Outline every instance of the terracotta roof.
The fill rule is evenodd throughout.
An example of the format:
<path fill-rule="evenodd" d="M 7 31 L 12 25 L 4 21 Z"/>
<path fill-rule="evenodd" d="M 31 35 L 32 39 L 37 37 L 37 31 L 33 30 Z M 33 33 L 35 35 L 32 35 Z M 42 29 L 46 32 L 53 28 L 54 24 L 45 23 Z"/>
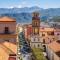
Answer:
<path fill-rule="evenodd" d="M 59 41 L 55 41 L 51 43 L 47 46 L 51 49 L 53 50 L 51 51 L 58 52 L 60 51 L 60 42 Z"/>
<path fill-rule="evenodd" d="M 46 32 L 50 31 L 54 31 L 54 28 L 40 28 L 40 31 L 48 31 Z"/>
<path fill-rule="evenodd" d="M 9 18 L 11 17 L 3 16 L 5 17 L 0 17 L 0 22 L 15 22 L 17 21 L 13 18 Z"/>
<path fill-rule="evenodd" d="M 7 42 L 3 42 L 5 43 L 1 43 L 0 46 L 0 60 L 8 60 L 9 56 L 9 54 L 16 54 L 17 52 L 17 46 L 15 44 Z"/>

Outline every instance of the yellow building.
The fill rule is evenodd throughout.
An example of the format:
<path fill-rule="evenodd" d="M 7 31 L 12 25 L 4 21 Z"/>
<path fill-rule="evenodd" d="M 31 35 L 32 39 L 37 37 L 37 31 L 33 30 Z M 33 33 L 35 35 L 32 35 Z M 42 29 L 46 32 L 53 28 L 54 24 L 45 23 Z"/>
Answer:
<path fill-rule="evenodd" d="M 16 29 L 16 20 L 9 17 L 1 17 L 0 20 L 0 60 L 16 60 L 17 47 L 16 42 L 16 36 L 17 38 Z"/>

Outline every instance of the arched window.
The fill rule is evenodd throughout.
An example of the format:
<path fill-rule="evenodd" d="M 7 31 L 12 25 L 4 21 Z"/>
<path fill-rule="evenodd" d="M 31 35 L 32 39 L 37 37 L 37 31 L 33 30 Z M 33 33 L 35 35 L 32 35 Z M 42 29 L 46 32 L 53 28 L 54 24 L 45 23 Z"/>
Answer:
<path fill-rule="evenodd" d="M 35 22 L 35 26 L 38 26 L 38 22 Z"/>

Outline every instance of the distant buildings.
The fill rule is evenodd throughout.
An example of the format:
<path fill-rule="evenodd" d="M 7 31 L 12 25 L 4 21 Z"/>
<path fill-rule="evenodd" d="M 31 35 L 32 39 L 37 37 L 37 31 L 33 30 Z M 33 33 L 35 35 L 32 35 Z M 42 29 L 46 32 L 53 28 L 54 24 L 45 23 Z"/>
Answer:
<path fill-rule="evenodd" d="M 44 49 L 44 52 L 46 52 L 49 59 L 49 60 L 59 60 L 60 59 L 60 29 L 59 29 L 59 26 L 58 27 L 55 26 L 55 27 L 52 27 L 48 25 L 42 26 L 40 24 L 41 24 L 39 17 L 38 17 L 38 14 L 35 13 L 37 16 L 33 15 L 34 16 L 34 18 L 32 17 L 32 24 L 28 25 L 25 26 L 25 36 L 26 38 L 29 41 L 30 45 L 32 48 L 41 48 Z M 43 24 L 42 25 L 43 25 Z M 59 24 L 58 24 L 59 25 Z M 55 51 L 56 50 L 56 51 Z"/>
<path fill-rule="evenodd" d="M 16 40 L 17 42 L 16 37 L 17 37 L 16 30 L 16 20 L 9 17 L 1 17 L 0 20 L 0 60 L 16 60 L 17 49 Z"/>
<path fill-rule="evenodd" d="M 49 22 L 49 25 L 52 25 L 50 26 L 56 29 L 60 29 L 60 22 Z"/>

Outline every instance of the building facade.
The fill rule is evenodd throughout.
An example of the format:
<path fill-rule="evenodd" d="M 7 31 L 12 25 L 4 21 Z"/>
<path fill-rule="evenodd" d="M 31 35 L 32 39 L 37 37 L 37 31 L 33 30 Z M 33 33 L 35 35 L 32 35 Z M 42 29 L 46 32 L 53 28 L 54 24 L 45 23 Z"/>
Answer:
<path fill-rule="evenodd" d="M 49 60 L 60 60 L 60 40 L 56 40 L 58 41 L 55 41 L 47 45 L 46 48 L 47 56 Z"/>
<path fill-rule="evenodd" d="M 16 60 L 17 48 L 17 42 L 16 37 L 17 39 L 16 28 L 16 20 L 12 18 L 8 17 L 1 17 L 0 20 L 0 60 Z"/>

